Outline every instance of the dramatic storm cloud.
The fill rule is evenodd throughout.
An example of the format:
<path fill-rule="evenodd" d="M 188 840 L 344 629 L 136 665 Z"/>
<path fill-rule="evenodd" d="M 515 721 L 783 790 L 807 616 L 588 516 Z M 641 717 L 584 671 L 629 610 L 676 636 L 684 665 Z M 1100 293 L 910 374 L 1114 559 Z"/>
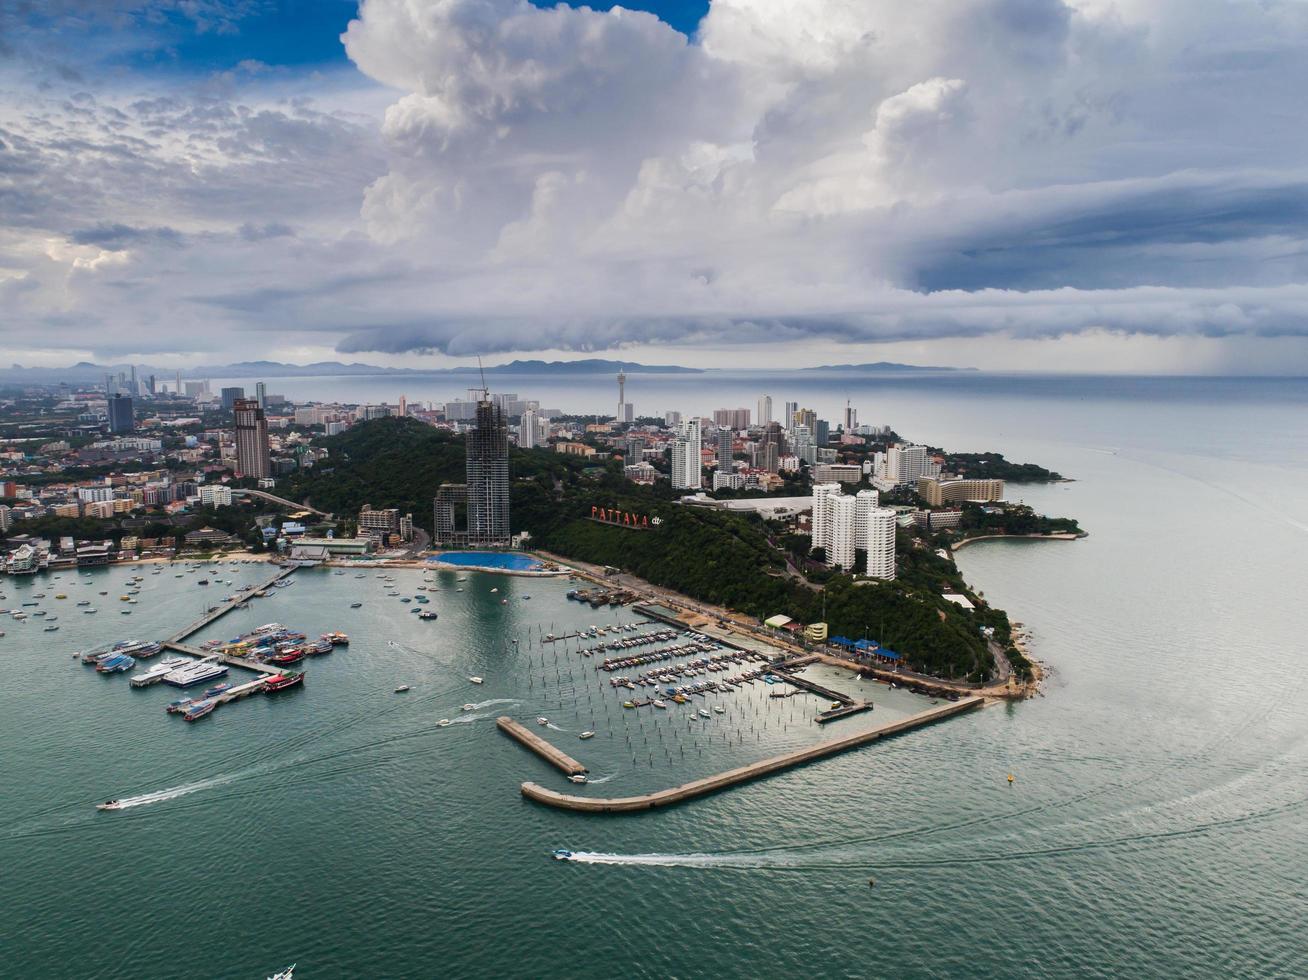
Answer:
<path fill-rule="evenodd" d="M 1308 84 L 1308 4 L 1284 0 L 715 0 L 692 39 L 647 12 L 537 6 L 522 0 L 364 0 L 342 38 L 348 60 L 324 72 L 244 60 L 199 76 L 140 65 L 84 76 L 41 37 L 48 23 L 19 23 L 0 107 L 0 292 L 7 349 L 249 354 L 251 346 L 378 355 L 593 351 L 640 344 L 758 350 L 768 344 L 895 342 L 993 336 L 998 342 L 1073 336 L 1308 338 L 1308 137 L 1298 108 Z M 241 31 L 248 10 L 216 2 L 156 6 L 182 11 L 180 30 Z M 114 4 L 123 37 L 140 37 L 141 4 Z"/>

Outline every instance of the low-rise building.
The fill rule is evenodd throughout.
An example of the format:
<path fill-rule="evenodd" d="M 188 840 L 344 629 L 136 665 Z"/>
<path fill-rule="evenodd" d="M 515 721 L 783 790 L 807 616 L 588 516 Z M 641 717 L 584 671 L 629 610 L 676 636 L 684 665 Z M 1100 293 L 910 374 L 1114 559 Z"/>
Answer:
<path fill-rule="evenodd" d="M 976 502 L 990 502 L 1002 500 L 1004 496 L 1004 481 L 999 479 L 947 479 L 936 477 L 922 477 L 917 480 L 917 492 L 930 506 L 937 507 L 947 503 Z"/>

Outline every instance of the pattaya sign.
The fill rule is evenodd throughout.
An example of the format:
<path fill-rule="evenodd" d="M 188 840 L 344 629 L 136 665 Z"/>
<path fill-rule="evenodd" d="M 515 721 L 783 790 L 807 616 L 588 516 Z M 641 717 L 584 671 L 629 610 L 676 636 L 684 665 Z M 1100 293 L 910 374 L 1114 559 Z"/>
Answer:
<path fill-rule="evenodd" d="M 642 529 L 648 529 L 661 523 L 661 519 L 657 517 L 651 518 L 647 515 L 629 512 L 614 508 L 607 508 L 592 504 L 590 516 L 592 520 L 607 524 L 629 528 Z"/>

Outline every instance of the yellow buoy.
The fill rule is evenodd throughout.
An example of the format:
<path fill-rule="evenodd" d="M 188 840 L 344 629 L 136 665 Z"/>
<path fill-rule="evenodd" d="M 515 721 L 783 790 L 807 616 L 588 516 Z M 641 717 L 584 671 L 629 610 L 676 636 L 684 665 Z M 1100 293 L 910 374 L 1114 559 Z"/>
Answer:
<path fill-rule="evenodd" d="M 1014 777 L 1011 773 L 1007 776 L 1007 780 L 1010 785 L 1014 782 Z"/>

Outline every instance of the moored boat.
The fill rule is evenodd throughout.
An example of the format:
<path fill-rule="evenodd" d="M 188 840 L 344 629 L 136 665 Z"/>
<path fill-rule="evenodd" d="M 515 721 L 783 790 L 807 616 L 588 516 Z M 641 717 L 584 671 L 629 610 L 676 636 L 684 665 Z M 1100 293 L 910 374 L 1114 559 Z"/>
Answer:
<path fill-rule="evenodd" d="M 270 677 L 265 684 L 265 691 L 273 693 L 304 683 L 304 672 L 300 672 L 287 672 Z"/>
<path fill-rule="evenodd" d="M 213 712 L 217 706 L 217 702 L 212 700 L 202 700 L 194 703 L 183 712 L 183 719 L 189 722 L 193 722 L 202 718 Z"/>

